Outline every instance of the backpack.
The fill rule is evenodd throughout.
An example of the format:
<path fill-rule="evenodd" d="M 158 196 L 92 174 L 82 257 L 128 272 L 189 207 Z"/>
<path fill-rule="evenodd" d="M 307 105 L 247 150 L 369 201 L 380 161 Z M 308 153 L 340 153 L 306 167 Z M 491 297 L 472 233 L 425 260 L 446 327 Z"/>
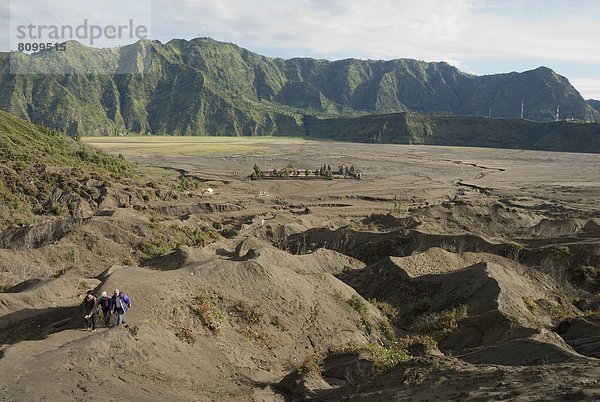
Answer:
<path fill-rule="evenodd" d="M 101 304 L 103 308 L 104 309 L 105 307 L 107 310 L 110 305 L 110 298 L 108 297 L 103 297 L 101 300 Z"/>

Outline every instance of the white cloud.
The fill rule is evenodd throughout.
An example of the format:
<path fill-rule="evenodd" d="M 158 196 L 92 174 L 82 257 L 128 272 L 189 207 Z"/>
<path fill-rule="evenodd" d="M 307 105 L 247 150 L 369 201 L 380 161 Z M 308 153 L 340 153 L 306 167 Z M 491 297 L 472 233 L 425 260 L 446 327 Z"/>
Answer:
<path fill-rule="evenodd" d="M 1 0 L 3 6 L 0 10 L 0 19 L 6 21 L 8 14 L 10 22 L 3 34 L 7 36 L 10 42 L 10 49 L 16 50 L 18 44 L 49 43 L 61 42 L 66 40 L 77 39 L 83 44 L 101 47 L 115 47 L 136 41 L 147 31 L 151 28 L 151 0 L 104 0 L 100 2 L 91 0 L 66 0 L 50 2 L 46 0 L 30 0 L 26 2 L 18 0 L 10 0 L 9 15 L 7 0 Z M 6 36 L 1 38 L 6 41 Z"/>
<path fill-rule="evenodd" d="M 233 0 L 219 1 L 209 0 L 191 1 L 183 1 L 176 18 L 170 24 L 168 20 L 155 19 L 154 25 L 160 36 L 177 36 L 190 37 L 203 33 L 251 47 L 262 47 L 305 50 L 312 54 L 331 58 L 338 54 L 347 54 L 365 58 L 383 58 L 416 57 L 424 59 L 448 60 L 451 55 L 446 49 L 448 44 L 458 40 L 463 27 L 463 21 L 474 11 L 476 3 L 472 0 L 449 1 L 445 0 L 413 1 L 379 0 L 364 1 L 342 0 L 317 1 L 313 0 L 282 1 L 276 0 L 261 0 L 255 1 Z M 169 5 L 155 2 L 154 15 L 162 16 Z"/>
<path fill-rule="evenodd" d="M 154 29 L 156 39 L 167 40 L 173 37 L 193 38 L 200 34 L 235 43 L 254 50 L 268 49 L 271 55 L 290 54 L 290 49 L 296 52 L 295 56 L 313 56 L 329 58 L 349 57 L 385 59 L 406 57 L 430 61 L 446 61 L 460 68 L 479 60 L 531 60 L 533 65 L 545 64 L 552 68 L 552 63 L 598 65 L 600 70 L 600 41 L 595 40 L 600 14 L 600 3 L 588 0 L 530 0 L 526 1 L 456 0 L 325 0 L 254 0 L 182 0 L 176 8 L 169 2 L 156 0 L 154 4 Z M 581 87 L 584 93 L 589 89 Z"/>
<path fill-rule="evenodd" d="M 576 77 L 570 79 L 571 84 L 581 92 L 582 96 L 586 99 L 593 99 L 600 100 L 600 78 L 582 78 Z"/>
<path fill-rule="evenodd" d="M 460 39 L 465 44 L 455 43 L 457 50 L 466 58 L 517 59 L 566 61 L 574 63 L 600 64 L 600 42 L 592 39 L 597 31 L 597 23 L 599 16 L 584 16 L 565 18 L 553 17 L 535 21 L 528 21 L 516 20 L 494 15 L 481 15 L 473 19 Z"/>
<path fill-rule="evenodd" d="M 155 2 L 155 26 L 160 36 L 170 37 L 177 33 L 184 37 L 193 37 L 202 32 L 253 47 L 307 49 L 312 53 L 326 57 L 341 53 L 367 58 L 394 58 L 407 57 L 431 60 L 455 60 L 459 62 L 472 58 L 539 58 L 600 64 L 600 41 L 593 40 L 600 14 L 599 7 L 578 8 L 575 1 L 533 1 L 538 7 L 538 12 L 526 2 L 509 1 L 500 6 L 491 7 L 489 2 L 481 0 L 372 0 L 368 2 L 361 0 L 298 0 L 294 1 L 268 0 L 247 1 L 243 0 L 185 0 L 174 11 L 171 3 Z M 161 18 L 174 13 L 175 19 Z M 534 14 L 520 16 L 518 12 Z"/>
<path fill-rule="evenodd" d="M 341 54 L 364 58 L 397 58 L 406 57 L 427 60 L 443 60 L 463 65 L 472 59 L 543 59 L 600 65 L 600 41 L 595 40 L 600 12 L 600 3 L 588 0 L 530 0 L 526 2 L 511 0 L 496 1 L 486 0 L 302 0 L 182 0 L 176 1 L 154 0 L 152 9 L 154 37 L 163 41 L 178 37 L 189 38 L 204 35 L 234 42 L 250 48 L 281 50 L 297 49 L 300 56 L 308 54 L 334 59 Z M 106 0 L 102 2 L 87 0 L 60 0 L 46 4 L 45 0 L 11 0 L 16 15 L 35 14 L 35 10 L 42 10 L 37 16 L 55 14 L 51 19 L 71 23 L 90 17 L 106 21 L 119 20 L 123 15 L 147 17 L 147 7 L 139 6 L 140 2 L 149 4 L 150 0 Z M 0 19 L 5 22 L 8 0 L 1 0 Z"/>

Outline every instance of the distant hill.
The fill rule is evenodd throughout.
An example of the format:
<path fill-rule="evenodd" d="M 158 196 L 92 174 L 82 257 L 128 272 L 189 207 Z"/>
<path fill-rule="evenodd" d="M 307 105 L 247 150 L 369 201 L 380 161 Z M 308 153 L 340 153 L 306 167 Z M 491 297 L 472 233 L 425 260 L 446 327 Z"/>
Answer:
<path fill-rule="evenodd" d="M 10 53 L 0 53 L 0 108 L 25 119 L 72 134 L 107 135 L 130 133 L 211 135 L 298 135 L 304 132 L 302 121 L 305 116 L 323 118 L 346 117 L 410 111 L 427 114 L 488 116 L 509 118 L 521 116 L 521 101 L 525 101 L 524 118 L 540 121 L 554 120 L 556 107 L 560 106 L 561 116 L 584 120 L 600 120 L 600 112 L 594 109 L 565 78 L 544 67 L 525 72 L 480 76 L 467 74 L 444 62 L 430 63 L 408 59 L 381 61 L 351 59 L 332 61 L 303 58 L 285 60 L 265 57 L 231 44 L 202 38 L 189 41 L 173 40 L 165 44 L 155 41 L 143 41 L 116 49 L 96 49 L 69 42 L 66 51 L 45 51 L 33 55 L 13 54 L 13 69 L 27 74 L 10 74 Z M 61 74 L 65 71 L 85 71 L 86 68 L 100 68 L 107 74 Z"/>
<path fill-rule="evenodd" d="M 589 105 L 597 111 L 600 112 L 600 100 L 590 99 L 587 100 L 587 101 Z"/>
<path fill-rule="evenodd" d="M 579 123 L 564 121 L 542 123 L 519 119 L 492 119 L 480 117 L 458 116 L 428 116 L 411 113 L 396 113 L 398 114 L 374 115 L 348 119 L 317 119 L 313 118 L 305 120 L 306 134 L 310 136 L 371 143 L 419 144 L 438 145 L 487 147 L 555 151 L 600 153 L 600 123 Z"/>

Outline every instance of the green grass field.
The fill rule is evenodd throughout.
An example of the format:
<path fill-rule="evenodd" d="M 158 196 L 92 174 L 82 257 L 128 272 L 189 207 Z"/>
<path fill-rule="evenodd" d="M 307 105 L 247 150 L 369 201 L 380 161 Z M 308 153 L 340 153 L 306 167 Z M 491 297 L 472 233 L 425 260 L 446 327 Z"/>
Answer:
<path fill-rule="evenodd" d="M 196 137 L 184 136 L 126 136 L 124 137 L 84 137 L 80 140 L 86 144 L 100 149 L 112 154 L 135 155 L 188 155 L 221 154 L 227 155 L 248 153 L 257 154 L 277 154 L 280 147 L 298 146 L 316 141 L 312 139 L 297 137 L 273 137 L 269 136 L 253 137 L 212 137 L 200 136 Z"/>

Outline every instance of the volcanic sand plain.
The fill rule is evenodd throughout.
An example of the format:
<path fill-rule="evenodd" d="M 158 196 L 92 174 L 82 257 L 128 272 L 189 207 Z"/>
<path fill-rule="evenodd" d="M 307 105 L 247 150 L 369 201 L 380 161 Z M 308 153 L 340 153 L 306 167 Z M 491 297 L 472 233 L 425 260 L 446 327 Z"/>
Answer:
<path fill-rule="evenodd" d="M 113 400 L 119 396 L 131 400 L 325 400 L 346 398 L 356 400 L 592 400 L 600 398 L 600 346 L 596 282 L 577 283 L 580 266 L 598 267 L 600 252 L 600 213 L 597 202 L 600 191 L 600 155 L 495 149 L 346 143 L 295 138 L 119 137 L 115 138 L 83 138 L 84 142 L 137 163 L 150 179 L 191 180 L 198 185 L 148 200 L 134 198 L 105 205 L 81 226 L 38 249 L 2 250 L 3 260 L 20 267 L 18 275 L 3 267 L 6 282 L 32 278 L 0 294 L 0 400 Z M 86 288 L 110 291 L 116 287 L 126 290 L 134 301 L 129 327 L 83 332 L 77 307 Z M 182 245 L 142 258 L 132 250 L 156 227 L 168 230 L 173 227 L 221 231 L 201 245 Z M 342 163 L 360 170 L 363 180 L 296 178 L 247 180 L 255 164 L 265 171 L 291 167 L 314 170 L 325 164 L 336 170 Z M 52 277 L 55 267 L 48 256 L 76 248 L 79 266 Z"/>

